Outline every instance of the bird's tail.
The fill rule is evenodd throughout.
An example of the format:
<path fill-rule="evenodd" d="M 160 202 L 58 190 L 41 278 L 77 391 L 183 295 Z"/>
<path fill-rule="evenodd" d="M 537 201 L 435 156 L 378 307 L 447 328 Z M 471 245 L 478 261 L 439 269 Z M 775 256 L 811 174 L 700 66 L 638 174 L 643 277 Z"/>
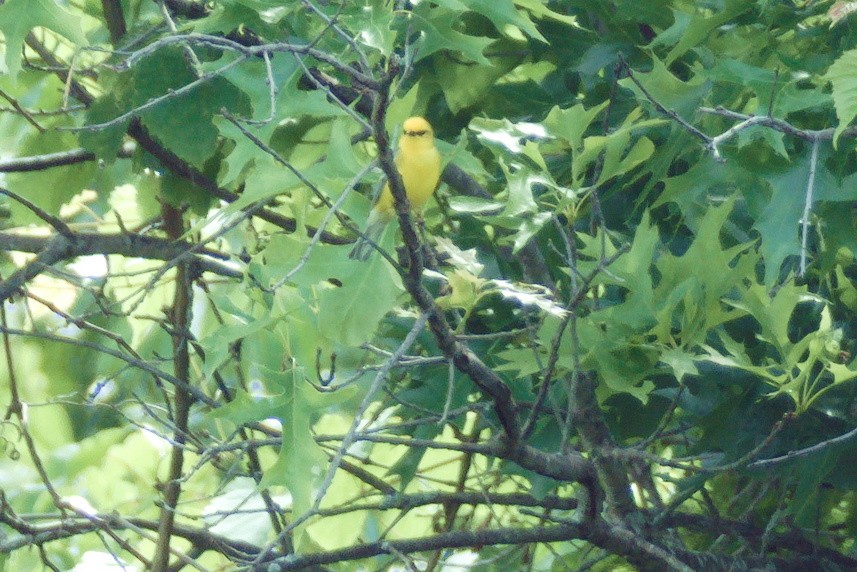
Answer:
<path fill-rule="evenodd" d="M 373 250 L 373 246 L 377 245 L 388 222 L 383 216 L 379 216 L 379 214 L 374 208 L 370 214 L 365 231 L 357 240 L 349 253 L 349 258 L 362 261 L 367 260 Z"/>

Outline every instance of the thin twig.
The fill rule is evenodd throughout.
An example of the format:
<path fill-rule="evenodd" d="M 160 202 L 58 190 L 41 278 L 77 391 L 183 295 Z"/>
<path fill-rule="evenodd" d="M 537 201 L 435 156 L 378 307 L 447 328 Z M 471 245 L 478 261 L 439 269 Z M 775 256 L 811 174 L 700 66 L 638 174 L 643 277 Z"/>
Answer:
<path fill-rule="evenodd" d="M 656 99 L 640 81 L 636 78 L 635 73 L 620 54 L 620 61 L 629 78 L 640 90 L 646 99 L 655 106 L 658 111 L 674 120 L 692 135 L 704 142 L 706 146 L 710 146 L 711 138 L 684 119 L 676 112 L 667 108 Z"/>
<path fill-rule="evenodd" d="M 321 239 L 325 229 L 334 216 L 338 216 L 339 208 L 349 195 L 359 181 L 375 166 L 374 162 L 364 165 L 364 168 L 354 176 L 334 203 L 329 208 L 314 234 L 310 242 L 306 247 L 301 257 L 294 267 L 280 280 L 268 289 L 271 291 L 276 291 L 290 280 L 298 272 L 302 269 L 307 262 L 314 248 Z"/>
<path fill-rule="evenodd" d="M 747 469 L 758 469 L 767 468 L 774 465 L 790 461 L 817 453 L 824 450 L 829 447 L 837 446 L 850 441 L 857 437 L 857 428 L 834 438 L 823 441 L 806 448 L 790 451 L 784 455 L 780 456 L 753 462 L 746 465 Z"/>
<path fill-rule="evenodd" d="M 0 96 L 7 100 L 11 104 L 14 111 L 20 115 L 38 131 L 41 133 L 45 133 L 45 128 L 40 125 L 34 118 L 32 113 L 22 107 L 17 100 L 8 95 L 4 90 L 0 90 Z"/>
<path fill-rule="evenodd" d="M 5 195 L 20 203 L 35 214 L 39 218 L 56 230 L 61 235 L 68 239 L 74 239 L 74 233 L 68 225 L 64 221 L 42 209 L 27 199 L 4 188 L 0 188 L 0 195 Z"/>
<path fill-rule="evenodd" d="M 358 83 L 371 90 L 378 89 L 379 85 L 376 80 L 346 64 L 339 58 L 326 52 L 310 47 L 305 44 L 293 44 L 285 42 L 248 46 L 243 45 L 223 37 L 201 34 L 191 33 L 187 34 L 165 37 L 129 55 L 123 63 L 122 67 L 126 69 L 132 67 L 140 60 L 167 46 L 175 44 L 198 44 L 211 47 L 231 50 L 239 53 L 247 58 L 257 56 L 265 52 L 274 53 L 289 53 L 306 54 L 329 65 Z"/>
<path fill-rule="evenodd" d="M 148 360 L 139 360 L 107 347 L 84 339 L 77 339 L 48 333 L 0 327 L 0 333 L 4 332 L 14 336 L 30 337 L 88 348 L 119 359 L 134 367 L 147 372 L 165 381 L 189 392 L 198 400 L 212 407 L 219 407 L 220 403 L 212 399 L 195 387 L 190 385 L 168 373 L 161 370 L 150 364 Z"/>
<path fill-rule="evenodd" d="M 735 120 L 742 121 L 757 117 L 762 117 L 753 124 L 767 127 L 780 132 L 812 142 L 816 140 L 832 140 L 836 130 L 835 128 L 829 128 L 818 130 L 801 129 L 784 120 L 772 117 L 749 115 L 737 112 L 721 107 L 712 108 L 708 107 L 702 107 L 698 109 L 702 113 L 712 114 Z M 850 138 L 857 136 L 857 126 L 852 126 L 847 128 L 842 132 L 841 137 Z"/>
<path fill-rule="evenodd" d="M 805 203 L 802 217 L 799 222 L 801 226 L 801 245 L 799 271 L 799 276 L 804 278 L 807 266 L 808 242 L 809 228 L 811 224 L 810 217 L 813 200 L 815 180 L 818 157 L 819 140 L 817 138 L 813 140 L 810 161 L 809 172 L 805 196 Z"/>
<path fill-rule="evenodd" d="M 350 429 L 343 437 L 335 455 L 329 466 L 324 479 L 319 488 L 312 506 L 307 512 L 292 521 L 281 533 L 278 537 L 283 537 L 291 532 L 295 528 L 316 514 L 333 481 L 335 474 L 348 450 L 358 439 L 358 429 L 362 421 L 362 417 L 371 405 L 377 393 L 386 379 L 390 370 L 400 357 L 406 353 L 426 325 L 429 317 L 423 313 L 415 322 L 408 334 L 381 370 L 379 370 L 356 412 Z M 275 545 L 280 542 L 282 538 L 276 538 L 254 561 L 254 565 L 266 561 Z"/>
<path fill-rule="evenodd" d="M 171 90 L 164 94 L 153 98 L 138 106 L 105 122 L 88 124 L 79 127 L 67 128 L 60 128 L 61 130 L 76 131 L 95 131 L 105 129 L 123 124 L 166 101 L 178 98 L 189 93 L 198 87 L 222 75 L 230 69 L 246 61 L 250 56 L 240 56 L 234 60 L 213 71 L 202 74 L 195 80 L 179 88 Z"/>

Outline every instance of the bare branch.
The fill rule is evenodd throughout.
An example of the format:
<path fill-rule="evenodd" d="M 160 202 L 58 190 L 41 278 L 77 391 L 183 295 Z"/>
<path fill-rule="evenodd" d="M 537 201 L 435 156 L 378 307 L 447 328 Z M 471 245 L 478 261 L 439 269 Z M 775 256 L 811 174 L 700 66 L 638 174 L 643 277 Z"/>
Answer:
<path fill-rule="evenodd" d="M 636 77 L 634 72 L 620 54 L 620 63 L 628 75 L 629 79 L 638 87 L 647 100 L 653 104 L 659 112 L 673 119 L 687 131 L 694 136 L 704 142 L 708 148 L 711 144 L 711 138 L 684 119 L 673 110 L 667 108 L 655 98 L 651 94 Z"/>
<path fill-rule="evenodd" d="M 81 148 L 43 155 L 13 158 L 0 162 L 0 172 L 28 172 L 45 170 L 51 168 L 71 165 L 89 161 L 97 160 L 96 154 Z M 133 145 L 124 145 L 117 156 L 125 158 L 130 157 L 135 150 Z"/>
<path fill-rule="evenodd" d="M 491 530 L 461 531 L 442 533 L 423 538 L 389 541 L 378 541 L 359 544 L 343 549 L 313 554 L 300 555 L 262 561 L 254 564 L 251 570 L 262 572 L 269 570 L 271 565 L 278 566 L 278 570 L 283 572 L 366 558 L 396 552 L 407 554 L 449 548 L 481 547 L 491 545 L 529 544 L 535 542 L 558 542 L 581 537 L 583 527 L 563 525 L 554 527 L 515 528 L 511 527 Z"/>
<path fill-rule="evenodd" d="M 121 352 L 91 341 L 72 338 L 43 332 L 23 330 L 11 328 L 0 328 L 0 332 L 6 332 L 12 336 L 21 336 L 74 345 L 91 349 L 111 356 L 123 361 L 136 368 L 147 372 L 162 380 L 191 393 L 199 401 L 212 407 L 219 407 L 220 403 L 207 396 L 197 388 L 192 386 L 168 373 L 161 370 L 146 361 L 130 357 Z"/>
<path fill-rule="evenodd" d="M 168 261 L 194 253 L 192 260 L 199 270 L 231 278 L 240 278 L 244 275 L 242 271 L 196 254 L 223 259 L 227 258 L 226 254 L 191 243 L 169 241 L 165 239 L 136 234 L 73 233 L 69 238 L 58 234 L 47 236 L 30 236 L 7 232 L 0 232 L 0 251 L 14 251 L 38 253 L 38 256 L 5 280 L 0 283 L 0 300 L 6 300 L 27 283 L 52 265 L 64 260 L 69 260 L 80 256 L 113 254 L 137 258 Z"/>
<path fill-rule="evenodd" d="M 42 209 L 27 199 L 4 188 L 0 188 L 0 195 L 5 195 L 22 204 L 39 218 L 52 227 L 61 235 L 67 239 L 73 239 L 74 233 L 65 222 Z"/>
<path fill-rule="evenodd" d="M 808 130 L 799 128 L 784 120 L 768 116 L 761 116 L 749 115 L 737 112 L 720 107 L 713 108 L 707 107 L 700 107 L 699 112 L 716 115 L 742 122 L 753 121 L 747 124 L 747 127 L 754 125 L 764 126 L 783 133 L 809 141 L 820 140 L 832 140 L 835 133 L 835 128 L 829 128 L 818 130 Z M 857 126 L 851 126 L 842 131 L 841 137 L 851 138 L 857 136 Z"/>
<path fill-rule="evenodd" d="M 801 232 L 801 248 L 800 253 L 799 276 L 804 277 L 806 272 L 808 249 L 808 242 L 809 228 L 811 224 L 810 218 L 813 201 L 815 182 L 815 178 L 818 160 L 818 155 L 819 139 L 814 139 L 812 143 L 812 147 L 807 185 L 805 195 L 805 202 L 803 214 L 800 220 Z"/>
<path fill-rule="evenodd" d="M 405 279 L 406 287 L 416 303 L 429 318 L 429 326 L 445 356 L 453 362 L 457 368 L 469 376 L 479 388 L 493 399 L 496 412 L 511 444 L 519 439 L 520 428 L 515 405 L 509 389 L 498 375 L 488 367 L 468 348 L 456 339 L 449 325 L 431 295 L 421 282 L 423 273 L 422 246 L 410 213 L 410 208 L 401 177 L 394 163 L 385 125 L 386 108 L 393 76 L 389 75 L 376 99 L 372 120 L 373 132 L 379 151 L 379 162 L 389 182 L 410 262 Z"/>
<path fill-rule="evenodd" d="M 373 91 L 379 89 L 379 83 L 374 79 L 344 63 L 338 58 L 328 53 L 307 45 L 293 44 L 285 42 L 246 46 L 223 37 L 191 33 L 165 37 L 139 50 L 128 55 L 121 67 L 126 69 L 134 66 L 137 62 L 164 47 L 176 44 L 191 45 L 201 45 L 216 48 L 227 49 L 241 54 L 244 58 L 254 57 L 266 52 L 271 53 L 290 53 L 309 56 L 327 64 L 337 71 L 347 76 L 364 87 Z"/>

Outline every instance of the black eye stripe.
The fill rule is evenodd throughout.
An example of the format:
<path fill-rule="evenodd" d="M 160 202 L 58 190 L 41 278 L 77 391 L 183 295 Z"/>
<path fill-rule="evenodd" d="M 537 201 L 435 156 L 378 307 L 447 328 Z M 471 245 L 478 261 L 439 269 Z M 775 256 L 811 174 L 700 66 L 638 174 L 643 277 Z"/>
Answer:
<path fill-rule="evenodd" d="M 420 130 L 422 131 L 405 131 L 406 136 L 412 136 L 412 137 L 425 135 L 429 131 L 425 130 Z"/>

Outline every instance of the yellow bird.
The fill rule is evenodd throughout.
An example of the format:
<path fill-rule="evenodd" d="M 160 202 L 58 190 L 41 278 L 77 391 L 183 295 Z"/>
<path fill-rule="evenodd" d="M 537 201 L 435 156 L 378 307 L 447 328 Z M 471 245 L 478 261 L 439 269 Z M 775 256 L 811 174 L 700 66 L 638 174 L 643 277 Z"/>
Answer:
<path fill-rule="evenodd" d="M 420 211 L 438 186 L 441 172 L 441 162 L 440 155 L 435 145 L 433 129 L 427 120 L 421 117 L 410 117 L 403 124 L 403 132 L 399 142 L 395 162 L 402 179 L 411 208 L 415 211 Z M 371 210 L 364 235 L 376 244 L 388 222 L 395 216 L 394 198 L 387 182 L 376 203 Z M 372 246 L 361 236 L 348 255 L 351 259 L 366 260 L 372 251 Z"/>

